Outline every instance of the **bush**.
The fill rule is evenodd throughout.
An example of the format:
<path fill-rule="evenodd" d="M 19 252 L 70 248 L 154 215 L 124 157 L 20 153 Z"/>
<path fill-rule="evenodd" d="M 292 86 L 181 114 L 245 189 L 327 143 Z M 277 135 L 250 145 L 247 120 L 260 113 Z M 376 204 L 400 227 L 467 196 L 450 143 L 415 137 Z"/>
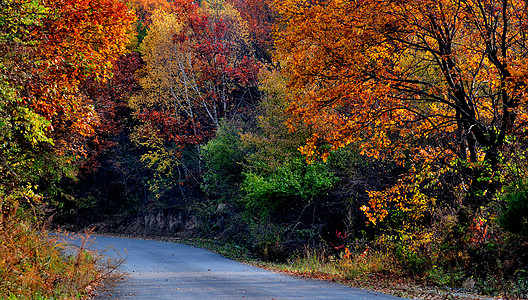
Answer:
<path fill-rule="evenodd" d="M 67 245 L 59 244 L 56 238 L 50 235 L 44 230 L 37 230 L 29 223 L 13 217 L 8 220 L 4 219 L 0 224 L 0 278 L 0 299 L 66 299 L 79 298 L 88 294 L 106 276 L 98 264 L 98 259 L 92 253 L 85 251 L 83 247 L 74 249 L 66 249 Z"/>
<path fill-rule="evenodd" d="M 300 156 L 293 161 L 280 165 L 274 170 L 267 174 L 259 174 L 252 172 L 244 173 L 245 177 L 242 188 L 245 193 L 244 198 L 245 203 L 248 210 L 256 215 L 266 219 L 280 220 L 281 217 L 286 217 L 294 209 L 307 204 L 312 200 L 319 197 L 323 197 L 328 190 L 335 183 L 336 179 L 332 172 L 327 169 L 324 163 L 319 163 L 307 164 Z"/>
<path fill-rule="evenodd" d="M 237 198 L 239 187 L 243 179 L 242 171 L 246 153 L 241 147 L 240 129 L 238 129 L 234 120 L 229 122 L 224 122 L 216 132 L 216 136 L 201 148 L 204 165 L 203 182 L 202 187 L 209 197 L 224 200 L 233 199 Z"/>
<path fill-rule="evenodd" d="M 506 193 L 501 197 L 505 204 L 505 208 L 500 217 L 499 221 L 501 225 L 506 231 L 526 237 L 528 237 L 528 182 L 523 181 L 511 184 L 506 190 Z"/>

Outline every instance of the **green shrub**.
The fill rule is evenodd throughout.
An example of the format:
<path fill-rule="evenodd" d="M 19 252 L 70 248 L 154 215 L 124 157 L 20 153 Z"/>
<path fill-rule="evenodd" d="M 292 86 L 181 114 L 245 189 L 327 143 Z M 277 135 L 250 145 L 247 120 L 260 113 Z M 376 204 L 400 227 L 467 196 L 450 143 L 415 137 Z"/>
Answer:
<path fill-rule="evenodd" d="M 403 242 L 400 242 L 395 245 L 394 252 L 395 256 L 402 265 L 402 266 L 413 274 L 423 274 L 423 272 L 427 270 L 426 267 L 428 261 L 421 251 L 411 244 Z"/>
<path fill-rule="evenodd" d="M 259 174 L 255 172 L 250 172 L 244 173 L 245 177 L 242 187 L 245 194 L 243 199 L 248 210 L 266 219 L 271 218 L 277 219 L 284 216 L 293 209 L 308 203 L 315 198 L 324 196 L 336 181 L 336 177 L 326 167 L 324 163 L 316 162 L 312 164 L 306 163 L 301 156 L 294 160 L 280 165 L 269 173 Z"/>
<path fill-rule="evenodd" d="M 426 273 L 429 280 L 433 281 L 436 285 L 443 286 L 456 287 L 460 287 L 465 278 L 466 272 L 460 268 L 454 269 L 447 269 L 441 266 L 433 265 Z"/>
<path fill-rule="evenodd" d="M 234 199 L 238 195 L 239 187 L 243 179 L 242 171 L 246 153 L 241 147 L 240 129 L 238 129 L 235 121 L 223 122 L 216 132 L 216 136 L 200 149 L 204 163 L 204 167 L 202 189 L 211 197 L 225 200 L 230 199 Z"/>
<path fill-rule="evenodd" d="M 528 237 L 528 182 L 523 181 L 511 184 L 506 190 L 506 193 L 502 196 L 505 206 L 505 208 L 500 217 L 499 222 L 504 229 L 512 233 L 522 235 L 520 236 Z"/>
<path fill-rule="evenodd" d="M 280 261 L 285 259 L 288 254 L 286 249 L 284 247 L 284 238 L 285 228 L 277 224 L 266 222 L 250 222 L 248 228 L 249 233 L 251 237 L 250 246 L 255 253 L 262 259 L 269 261 Z"/>

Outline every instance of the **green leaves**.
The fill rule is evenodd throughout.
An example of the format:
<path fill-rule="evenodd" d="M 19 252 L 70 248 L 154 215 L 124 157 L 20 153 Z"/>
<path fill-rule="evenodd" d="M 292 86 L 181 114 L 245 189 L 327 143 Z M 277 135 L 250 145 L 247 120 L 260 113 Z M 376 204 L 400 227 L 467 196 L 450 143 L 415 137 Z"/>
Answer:
<path fill-rule="evenodd" d="M 325 163 L 317 162 L 309 165 L 300 155 L 292 161 L 285 162 L 268 173 L 259 173 L 251 172 L 244 173 L 245 178 L 242 186 L 242 190 L 245 194 L 243 200 L 249 210 L 266 218 L 282 214 L 299 205 L 306 204 L 318 197 L 324 197 L 326 192 L 333 186 L 337 179 L 331 171 L 327 169 Z"/>
<path fill-rule="evenodd" d="M 23 132 L 24 137 L 34 148 L 40 143 L 48 143 L 53 145 L 53 139 L 48 136 L 51 129 L 51 122 L 46 119 L 45 118 L 26 107 L 19 107 L 17 108 L 19 115 L 15 119 L 16 124 L 23 128 L 22 132 Z"/>
<path fill-rule="evenodd" d="M 39 25 L 41 21 L 41 16 L 46 13 L 47 10 L 45 6 L 40 3 L 40 1 L 32 0 L 4 0 L 0 6 L 0 42 L 8 42 L 34 44 L 26 38 L 30 33 L 32 26 Z"/>
<path fill-rule="evenodd" d="M 500 217 L 499 221 L 502 227 L 508 231 L 524 237 L 528 237 L 528 184 L 524 179 L 513 183 L 507 188 L 504 194 L 499 197 L 504 201 L 504 209 Z"/>
<path fill-rule="evenodd" d="M 244 149 L 241 139 L 241 129 L 237 127 L 237 123 L 233 121 L 224 121 L 216 132 L 216 137 L 201 148 L 201 151 L 204 162 L 204 170 L 202 187 L 209 196 L 213 198 L 220 198 L 224 200 L 236 198 L 239 194 L 240 186 L 244 178 L 242 174 L 244 167 L 243 167 L 248 151 Z"/>

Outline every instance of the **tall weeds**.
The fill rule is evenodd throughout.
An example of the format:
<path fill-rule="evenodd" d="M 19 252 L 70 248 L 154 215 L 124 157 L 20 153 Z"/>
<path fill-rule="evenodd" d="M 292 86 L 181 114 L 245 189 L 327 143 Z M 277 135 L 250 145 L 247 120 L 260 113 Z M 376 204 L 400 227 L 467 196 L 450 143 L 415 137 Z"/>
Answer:
<path fill-rule="evenodd" d="M 308 249 L 301 255 L 291 261 L 287 269 L 303 273 L 315 273 L 342 279 L 353 279 L 375 273 L 387 271 L 392 271 L 396 272 L 393 256 L 382 251 L 373 251 L 371 248 L 367 247 L 360 251 L 357 249 L 352 250 L 347 247 L 343 251 L 336 255 L 329 255 Z"/>
<path fill-rule="evenodd" d="M 108 268 L 109 264 L 101 264 L 102 259 L 97 255 L 86 250 L 85 246 L 89 239 L 84 237 L 81 247 L 76 247 L 60 242 L 59 237 L 48 232 L 19 217 L 13 217 L 1 219 L 0 226 L 0 299 L 63 299 L 82 298 L 88 296 L 93 290 L 94 286 L 98 285 L 114 268 Z"/>

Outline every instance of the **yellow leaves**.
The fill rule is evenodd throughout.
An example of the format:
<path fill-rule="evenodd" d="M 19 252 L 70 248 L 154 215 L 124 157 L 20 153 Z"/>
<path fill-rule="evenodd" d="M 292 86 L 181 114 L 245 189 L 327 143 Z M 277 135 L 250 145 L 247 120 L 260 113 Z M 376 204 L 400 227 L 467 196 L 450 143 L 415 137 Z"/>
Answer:
<path fill-rule="evenodd" d="M 359 208 L 365 213 L 365 215 L 374 226 L 379 222 L 383 221 L 388 214 L 387 206 L 386 205 L 385 196 L 383 192 L 371 191 L 367 191 L 369 198 L 369 206 L 364 205 Z"/>
<path fill-rule="evenodd" d="M 176 15 L 161 9 L 153 11 L 152 18 L 152 23 L 149 28 L 149 32 L 140 46 L 140 50 L 143 55 L 143 58 L 146 64 L 144 72 L 147 76 L 142 77 L 140 81 L 142 86 L 146 89 L 153 88 L 169 88 L 174 87 L 174 82 L 170 79 L 180 72 L 180 65 L 185 63 L 186 59 L 182 54 L 185 50 L 180 52 L 177 46 L 172 42 L 173 36 L 181 31 L 183 26 L 182 22 Z"/>
<path fill-rule="evenodd" d="M 53 139 L 48 136 L 53 127 L 52 127 L 50 122 L 41 116 L 37 114 L 33 111 L 24 106 L 20 106 L 16 108 L 17 114 L 14 119 L 15 119 L 15 124 L 24 128 L 23 131 L 24 138 L 34 147 L 38 146 L 41 143 L 48 143 L 53 145 Z"/>
<path fill-rule="evenodd" d="M 304 146 L 300 146 L 298 149 L 301 153 L 302 154 L 306 156 L 306 159 L 308 163 L 312 163 L 314 158 L 315 158 L 316 154 L 318 154 L 317 149 L 316 143 L 317 143 L 319 137 L 318 134 L 314 133 Z"/>
<path fill-rule="evenodd" d="M 427 182 L 432 180 L 436 174 L 430 172 L 430 169 L 426 163 L 423 168 L 417 169 L 413 166 L 408 173 L 403 176 L 391 187 L 381 191 L 367 191 L 369 198 L 369 203 L 360 208 L 368 219 L 370 223 L 374 225 L 378 224 L 388 217 L 390 213 L 396 214 L 400 216 L 402 223 L 399 229 L 403 232 L 407 232 L 412 233 L 413 228 L 422 224 L 427 214 L 433 211 L 436 202 L 436 198 L 425 195 L 421 190 Z"/>

